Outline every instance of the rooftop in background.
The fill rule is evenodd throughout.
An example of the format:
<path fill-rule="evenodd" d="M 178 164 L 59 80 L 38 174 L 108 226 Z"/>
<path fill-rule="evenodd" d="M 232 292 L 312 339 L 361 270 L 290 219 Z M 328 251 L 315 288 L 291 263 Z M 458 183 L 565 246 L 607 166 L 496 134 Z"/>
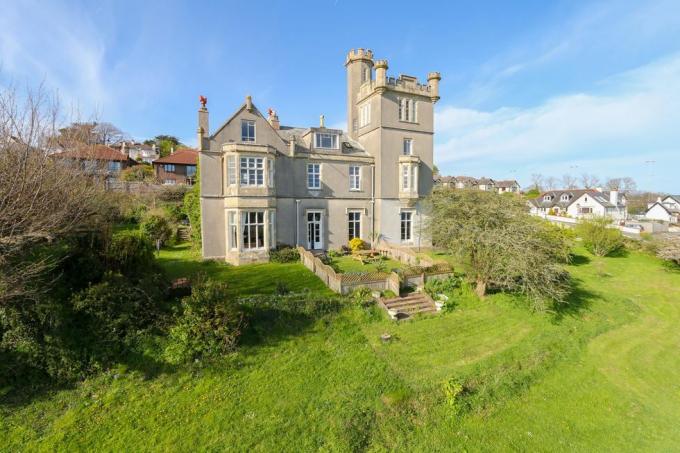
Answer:
<path fill-rule="evenodd" d="M 75 159 L 90 160 L 113 161 L 119 161 L 123 162 L 129 160 L 128 156 L 106 145 L 83 145 L 73 149 L 52 154 L 54 157 Z"/>
<path fill-rule="evenodd" d="M 166 164 L 193 165 L 196 165 L 198 161 L 198 150 L 189 148 L 182 148 L 175 151 L 174 153 L 164 157 L 154 160 L 153 163 Z"/>

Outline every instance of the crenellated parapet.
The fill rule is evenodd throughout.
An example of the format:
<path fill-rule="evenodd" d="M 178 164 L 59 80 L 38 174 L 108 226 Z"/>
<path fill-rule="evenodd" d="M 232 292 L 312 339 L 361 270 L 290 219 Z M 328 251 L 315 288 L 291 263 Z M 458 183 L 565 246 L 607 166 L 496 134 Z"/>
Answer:
<path fill-rule="evenodd" d="M 359 49 L 353 49 L 349 51 L 346 60 L 345 67 L 352 62 L 357 61 L 365 61 L 373 63 L 373 52 L 369 49 L 357 48 Z"/>

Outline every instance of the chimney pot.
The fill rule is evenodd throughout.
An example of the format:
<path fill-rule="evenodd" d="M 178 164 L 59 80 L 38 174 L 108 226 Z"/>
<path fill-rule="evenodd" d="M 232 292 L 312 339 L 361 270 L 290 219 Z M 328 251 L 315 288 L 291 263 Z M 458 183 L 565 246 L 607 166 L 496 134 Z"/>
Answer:
<path fill-rule="evenodd" d="M 325 118 L 323 114 L 321 115 L 320 116 L 320 128 L 325 128 Z"/>

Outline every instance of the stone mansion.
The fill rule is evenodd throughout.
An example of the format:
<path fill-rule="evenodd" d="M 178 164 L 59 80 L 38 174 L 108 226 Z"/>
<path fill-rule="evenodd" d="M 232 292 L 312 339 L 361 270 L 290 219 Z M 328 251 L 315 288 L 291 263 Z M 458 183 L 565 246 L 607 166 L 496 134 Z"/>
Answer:
<path fill-rule="evenodd" d="M 323 116 L 318 127 L 281 126 L 276 112 L 270 109 L 266 118 L 249 97 L 228 120 L 210 134 L 205 97 L 198 113 L 198 134 L 200 168 L 202 251 L 204 258 L 223 259 L 234 264 L 267 261 L 269 250 L 283 244 L 318 250 L 339 248 L 356 236 L 370 242 L 381 240 L 388 243 L 409 246 L 427 245 L 428 239 L 420 233 L 424 221 L 422 199 L 431 192 L 433 181 L 433 105 L 438 100 L 440 73 L 428 73 L 427 84 L 421 84 L 415 77 L 404 75 L 394 78 L 387 75 L 387 60 L 374 60 L 371 50 L 357 49 L 349 52 L 345 62 L 347 81 L 347 131 L 325 127 Z"/>

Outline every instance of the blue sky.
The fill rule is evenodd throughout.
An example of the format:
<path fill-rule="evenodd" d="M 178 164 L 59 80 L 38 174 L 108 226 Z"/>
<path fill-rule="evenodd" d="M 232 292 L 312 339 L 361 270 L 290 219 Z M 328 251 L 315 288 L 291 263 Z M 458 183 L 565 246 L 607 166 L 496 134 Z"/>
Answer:
<path fill-rule="evenodd" d="M 391 75 L 406 73 L 424 79 L 429 70 L 442 72 L 441 100 L 436 106 L 435 161 L 443 173 L 516 179 L 526 186 L 532 173 L 554 175 L 591 173 L 602 177 L 633 176 L 644 189 L 680 193 L 680 4 L 679 0 L 596 2 L 560 1 L 435 2 L 351 2 L 340 0 L 305 2 L 126 2 L 43 2 L 0 0 L 0 83 L 40 84 L 57 91 L 66 110 L 112 122 L 138 140 L 159 134 L 174 134 L 192 146 L 195 141 L 197 95 L 207 95 L 212 126 L 218 125 L 238 107 L 247 93 L 262 110 L 274 106 L 283 124 L 314 125 L 322 113 L 332 125 L 345 125 L 345 54 L 350 48 L 369 47 L 378 58 L 388 58 Z"/>

